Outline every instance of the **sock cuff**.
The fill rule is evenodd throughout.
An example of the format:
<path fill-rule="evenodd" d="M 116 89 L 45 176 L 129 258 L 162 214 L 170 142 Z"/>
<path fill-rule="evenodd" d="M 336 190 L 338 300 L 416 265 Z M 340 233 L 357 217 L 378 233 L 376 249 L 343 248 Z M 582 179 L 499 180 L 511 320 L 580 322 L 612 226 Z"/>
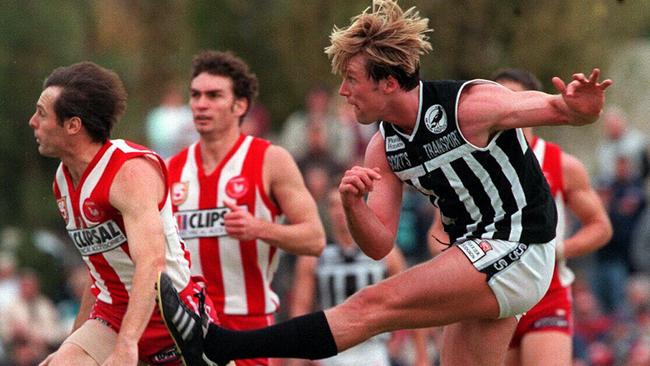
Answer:
<path fill-rule="evenodd" d="M 301 345 L 305 350 L 310 349 L 315 352 L 309 355 L 309 359 L 313 360 L 325 358 L 333 356 L 338 353 L 337 347 L 324 311 L 320 311 L 295 318 L 295 324 Z"/>

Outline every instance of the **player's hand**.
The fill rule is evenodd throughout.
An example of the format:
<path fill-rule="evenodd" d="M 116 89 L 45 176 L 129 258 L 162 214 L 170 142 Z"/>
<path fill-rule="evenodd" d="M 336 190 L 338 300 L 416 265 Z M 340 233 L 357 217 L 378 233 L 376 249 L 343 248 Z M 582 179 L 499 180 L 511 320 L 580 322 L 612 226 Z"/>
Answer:
<path fill-rule="evenodd" d="M 363 197 L 374 189 L 374 182 L 381 179 L 380 170 L 379 168 L 370 168 L 355 166 L 345 172 L 338 189 L 344 204 L 349 203 L 356 199 L 363 199 Z"/>
<path fill-rule="evenodd" d="M 231 202 L 224 201 L 225 204 L 231 211 L 224 215 L 224 225 L 228 235 L 236 239 L 243 241 L 253 240 L 259 238 L 258 231 L 260 227 L 259 220 L 246 210 Z"/>
<path fill-rule="evenodd" d="M 599 116 L 604 104 L 604 90 L 613 83 L 609 78 L 599 83 L 600 71 L 598 68 L 594 68 L 588 78 L 583 73 L 577 73 L 573 75 L 572 80 L 569 84 L 565 84 L 563 80 L 558 77 L 554 77 L 552 81 L 555 87 L 561 94 L 567 107 L 569 108 L 571 113 L 583 124 L 594 122 Z"/>

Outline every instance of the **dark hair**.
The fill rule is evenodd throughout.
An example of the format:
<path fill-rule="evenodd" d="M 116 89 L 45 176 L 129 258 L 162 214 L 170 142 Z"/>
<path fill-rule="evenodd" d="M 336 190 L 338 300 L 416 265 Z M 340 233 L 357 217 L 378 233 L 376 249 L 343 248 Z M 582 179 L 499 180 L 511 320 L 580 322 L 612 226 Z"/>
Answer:
<path fill-rule="evenodd" d="M 212 50 L 205 50 L 194 56 L 192 63 L 192 79 L 204 72 L 214 75 L 226 77 L 232 79 L 233 89 L 233 93 L 236 99 L 245 98 L 248 102 L 248 106 L 246 111 L 240 119 L 240 124 L 245 116 L 249 112 L 258 93 L 258 81 L 256 75 L 250 71 L 248 65 L 240 58 L 229 52 L 219 52 Z"/>
<path fill-rule="evenodd" d="M 91 62 L 82 62 L 65 67 L 59 67 L 50 74 L 43 84 L 44 89 L 53 86 L 63 88 L 54 105 L 54 110 L 60 125 L 66 119 L 78 116 L 94 142 L 104 142 L 109 138 L 113 126 L 123 114 L 126 108 L 127 93 L 122 82 L 116 73 Z"/>
<path fill-rule="evenodd" d="M 366 70 L 371 79 L 377 82 L 387 78 L 389 76 L 393 76 L 397 81 L 401 88 L 406 91 L 409 91 L 418 86 L 420 78 L 419 72 L 420 70 L 418 64 L 415 70 L 412 74 L 408 74 L 402 67 L 388 65 L 367 60 L 366 63 Z"/>
<path fill-rule="evenodd" d="M 519 83 L 523 85 L 526 90 L 533 90 L 542 91 L 542 85 L 540 81 L 530 72 L 522 69 L 510 68 L 499 70 L 490 78 L 495 81 L 503 80 L 507 80 Z"/>

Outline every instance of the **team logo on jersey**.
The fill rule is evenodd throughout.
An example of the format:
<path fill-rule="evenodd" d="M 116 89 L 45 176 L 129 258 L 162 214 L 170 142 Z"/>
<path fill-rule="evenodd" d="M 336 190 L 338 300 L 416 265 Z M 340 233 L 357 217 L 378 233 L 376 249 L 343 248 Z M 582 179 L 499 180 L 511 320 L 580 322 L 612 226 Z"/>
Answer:
<path fill-rule="evenodd" d="M 83 212 L 85 217 L 90 221 L 95 222 L 99 222 L 103 220 L 104 214 L 103 212 L 95 202 L 89 199 L 86 199 L 83 204 Z"/>
<path fill-rule="evenodd" d="M 386 152 L 390 152 L 398 150 L 406 148 L 405 147 L 405 143 L 397 136 L 388 136 L 386 139 Z"/>
<path fill-rule="evenodd" d="M 60 213 L 65 222 L 67 223 L 68 219 L 68 213 L 67 209 L 66 196 L 64 196 L 58 199 L 57 200 L 57 206 Z"/>
<path fill-rule="evenodd" d="M 437 104 L 428 108 L 425 114 L 424 122 L 428 130 L 436 134 L 442 133 L 446 129 L 447 125 L 447 117 L 445 111 L 441 105 Z"/>
<path fill-rule="evenodd" d="M 187 198 L 188 194 L 189 182 L 175 182 L 171 188 L 171 196 L 172 204 L 176 206 L 181 205 Z"/>
<path fill-rule="evenodd" d="M 243 176 L 238 176 L 229 180 L 226 185 L 225 190 L 227 195 L 232 198 L 237 199 L 242 197 L 249 191 L 250 184 L 247 178 Z"/>

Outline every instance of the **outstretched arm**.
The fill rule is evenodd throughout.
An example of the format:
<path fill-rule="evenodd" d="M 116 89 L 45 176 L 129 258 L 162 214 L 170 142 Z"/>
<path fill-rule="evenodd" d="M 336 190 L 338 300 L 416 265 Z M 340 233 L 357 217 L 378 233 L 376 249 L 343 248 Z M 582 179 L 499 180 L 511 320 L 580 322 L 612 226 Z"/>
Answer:
<path fill-rule="evenodd" d="M 594 68 L 588 78 L 582 73 L 577 73 L 572 76 L 573 80 L 567 85 L 559 76 L 552 79 L 553 84 L 562 97 L 562 102 L 560 106 L 569 117 L 569 124 L 582 125 L 595 122 L 599 117 L 603 107 L 605 98 L 604 93 L 605 89 L 613 83 L 609 78 L 599 83 L 600 69 Z"/>
<path fill-rule="evenodd" d="M 558 244 L 558 256 L 568 258 L 584 255 L 601 247 L 607 243 L 612 235 L 612 226 L 600 198 L 591 185 L 585 168 L 581 162 L 571 155 L 562 153 L 562 167 L 564 177 L 567 207 L 580 221 L 581 227 L 575 234 Z"/>
<path fill-rule="evenodd" d="M 583 125 L 595 122 L 599 117 L 604 104 L 605 90 L 613 83 L 609 79 L 599 82 L 600 70 L 595 68 L 587 78 L 583 73 L 574 74 L 571 81 L 567 84 L 558 77 L 553 77 L 553 83 L 559 94 L 552 95 L 536 91 L 528 91 L 514 92 L 505 87 L 491 83 L 482 83 L 470 85 L 462 92 L 458 109 L 458 118 L 463 133 L 472 136 L 483 135 L 484 138 L 500 130 L 547 125 Z"/>
<path fill-rule="evenodd" d="M 387 255 L 393 247 L 398 225 L 402 198 L 402 183 L 391 170 L 387 162 L 383 145 L 383 139 L 380 134 L 376 133 L 368 145 L 365 158 L 365 167 L 356 166 L 345 172 L 339 187 L 349 229 L 355 241 L 366 255 L 374 259 L 380 259 Z M 368 194 L 367 202 L 364 200 Z"/>

